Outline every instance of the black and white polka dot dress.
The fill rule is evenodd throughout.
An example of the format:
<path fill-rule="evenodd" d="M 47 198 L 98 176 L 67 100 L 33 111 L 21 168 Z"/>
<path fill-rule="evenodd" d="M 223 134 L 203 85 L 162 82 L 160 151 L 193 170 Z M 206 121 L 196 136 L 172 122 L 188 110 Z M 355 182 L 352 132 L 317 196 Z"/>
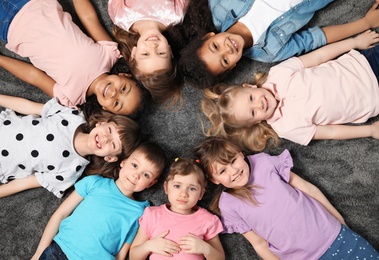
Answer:
<path fill-rule="evenodd" d="M 24 178 L 34 173 L 37 179 L 42 186 L 53 193 L 60 198 L 66 189 L 73 185 L 80 176 L 87 165 L 89 161 L 77 154 L 73 146 L 73 139 L 76 129 L 85 122 L 84 116 L 77 110 L 62 106 L 58 103 L 56 99 L 52 99 L 45 104 L 41 116 L 30 115 L 26 116 L 17 116 L 14 111 L 8 109 L 0 113 L 0 182 L 5 183 L 16 178 Z"/>

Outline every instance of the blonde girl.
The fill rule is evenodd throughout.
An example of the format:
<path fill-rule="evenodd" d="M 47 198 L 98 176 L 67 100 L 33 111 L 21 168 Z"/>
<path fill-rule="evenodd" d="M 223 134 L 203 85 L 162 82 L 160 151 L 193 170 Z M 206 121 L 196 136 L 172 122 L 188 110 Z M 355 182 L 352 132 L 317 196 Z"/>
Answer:
<path fill-rule="evenodd" d="M 358 36 L 325 46 L 317 50 L 299 57 L 294 57 L 271 68 L 267 75 L 258 79 L 255 85 L 244 84 L 240 86 L 231 86 L 219 85 L 206 92 L 206 96 L 202 103 L 202 109 L 212 123 L 212 127 L 208 130 L 209 135 L 229 137 L 244 147 L 254 151 L 263 150 L 270 139 L 277 143 L 278 136 L 306 146 L 311 140 L 326 139 L 346 139 L 366 137 L 378 138 L 379 122 L 371 125 L 342 125 L 348 123 L 362 123 L 379 114 L 379 93 L 378 82 L 379 68 L 378 64 L 379 56 L 379 46 L 359 52 L 352 48 L 367 49 L 379 41 L 379 35 L 373 31 L 367 31 Z M 331 60 L 348 51 L 352 50 L 337 59 Z"/>
<path fill-rule="evenodd" d="M 116 44 L 105 30 L 98 18 L 95 10 L 89 0 L 73 0 L 74 7 L 84 27 L 90 36 L 89 38 L 72 20 L 70 14 L 64 11 L 58 1 L 54 0 L 47 1 L 43 0 L 11 0 L 5 2 L 0 11 L 0 38 L 6 42 L 6 48 L 23 57 L 27 57 L 32 64 L 4 56 L 0 56 L 0 66 L 21 79 L 39 88 L 51 97 L 57 97 L 62 105 L 73 107 L 83 104 L 90 96 L 95 96 L 101 109 L 106 110 L 115 114 L 132 115 L 137 112 L 142 100 L 142 93 L 136 82 L 130 75 L 123 73 L 109 75 L 111 69 L 121 56 Z"/>
<path fill-rule="evenodd" d="M 114 23 L 113 31 L 116 38 L 118 40 L 120 49 L 123 56 L 129 63 L 132 74 L 150 91 L 154 100 L 159 103 L 163 103 L 173 98 L 172 102 L 175 103 L 178 99 L 180 95 L 179 82 L 177 76 L 176 62 L 171 50 L 171 48 L 163 32 L 169 27 L 182 22 L 189 2 L 189 0 L 159 0 L 154 2 L 147 0 L 108 0 L 108 7 L 109 16 Z"/>
<path fill-rule="evenodd" d="M 287 149 L 277 156 L 271 156 L 265 153 L 260 153 L 245 157 L 240 147 L 227 140 L 215 137 L 208 137 L 195 148 L 195 154 L 199 159 L 210 181 L 219 186 L 210 207 L 213 212 L 220 215 L 224 228 L 224 233 L 238 233 L 243 235 L 250 243 L 261 258 L 266 259 L 358 259 L 379 259 L 379 253 L 363 238 L 348 228 L 345 223 L 344 219 L 317 187 L 306 181 L 291 171 L 294 163 Z"/>
<path fill-rule="evenodd" d="M 63 195 L 65 190 L 72 186 L 82 174 L 86 167 L 89 174 L 96 174 L 100 172 L 106 176 L 113 176 L 118 167 L 119 160 L 129 155 L 141 140 L 139 125 L 133 120 L 121 115 L 115 115 L 107 112 L 92 115 L 87 122 L 82 113 L 77 110 L 60 105 L 56 99 L 52 99 L 45 104 L 36 103 L 25 99 L 11 96 L 0 95 L 0 106 L 10 108 L 0 113 L 0 141 L 1 145 L 0 152 L 0 180 L 3 184 L 0 188 L 0 197 L 8 196 L 31 188 L 43 187 L 60 199 Z M 18 116 L 15 112 L 25 114 L 25 116 Z"/>
<path fill-rule="evenodd" d="M 225 258 L 223 249 L 218 235 L 222 230 L 221 223 L 217 216 L 210 213 L 206 210 L 196 205 L 199 200 L 201 200 L 204 194 L 206 185 L 206 179 L 203 172 L 199 166 L 191 159 L 181 158 L 172 164 L 166 177 L 164 184 L 164 190 L 168 197 L 168 203 L 158 206 L 153 206 L 145 209 L 144 213 L 140 219 L 140 227 L 131 247 L 130 254 L 130 258 L 136 260 L 141 259 L 165 259 L 170 256 L 173 259 L 209 259 L 221 260 Z"/>

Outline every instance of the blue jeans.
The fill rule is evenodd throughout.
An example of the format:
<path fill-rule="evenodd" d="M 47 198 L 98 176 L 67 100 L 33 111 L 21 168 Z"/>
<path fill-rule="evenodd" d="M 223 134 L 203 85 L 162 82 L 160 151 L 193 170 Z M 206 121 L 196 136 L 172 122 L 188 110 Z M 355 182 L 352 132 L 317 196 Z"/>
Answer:
<path fill-rule="evenodd" d="M 50 246 L 45 249 L 39 259 L 40 260 L 68 260 L 67 256 L 64 253 L 58 244 L 54 241 L 53 241 Z"/>
<path fill-rule="evenodd" d="M 379 45 L 377 44 L 372 48 L 365 50 L 361 51 L 361 54 L 365 56 L 365 57 L 368 61 L 379 83 Z"/>
<path fill-rule="evenodd" d="M 374 259 L 379 259 L 379 253 L 362 237 L 347 227 L 341 224 L 341 230 L 337 237 L 333 243 L 329 248 L 322 256 L 319 260 L 340 259 L 355 259 L 353 260 L 362 259 L 367 259 L 365 260 Z"/>
<path fill-rule="evenodd" d="M 1 0 L 0 9 L 0 37 L 3 41 L 7 42 L 7 36 L 9 28 L 10 25 L 13 19 L 18 12 L 29 0 Z"/>

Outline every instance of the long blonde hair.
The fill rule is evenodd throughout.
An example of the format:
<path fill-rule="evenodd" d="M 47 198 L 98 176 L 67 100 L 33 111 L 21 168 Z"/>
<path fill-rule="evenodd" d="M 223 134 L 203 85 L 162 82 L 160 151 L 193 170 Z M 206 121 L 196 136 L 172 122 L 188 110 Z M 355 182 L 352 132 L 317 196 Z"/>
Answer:
<path fill-rule="evenodd" d="M 181 82 L 177 72 L 176 59 L 172 58 L 170 68 L 158 70 L 148 74 L 144 74 L 139 70 L 135 61 L 130 59 L 133 47 L 137 45 L 138 40 L 141 36 L 136 32 L 129 32 L 115 25 L 113 28 L 113 33 L 118 43 L 120 51 L 124 59 L 128 62 L 130 70 L 133 75 L 150 93 L 153 99 L 157 103 L 161 104 L 165 103 L 166 107 L 171 107 L 177 103 L 182 104 L 181 89 Z"/>
<path fill-rule="evenodd" d="M 232 141 L 246 150 L 255 151 L 263 151 L 268 145 L 277 146 L 280 144 L 280 140 L 277 134 L 266 121 L 248 126 L 241 126 L 235 123 L 235 115 L 230 112 L 232 111 L 230 108 L 233 103 L 235 93 L 243 86 L 239 85 L 234 85 L 230 86 L 224 83 L 220 83 L 204 91 L 204 97 L 201 103 L 201 107 L 203 112 L 211 122 L 211 127 L 204 133 L 208 136 L 216 136 L 226 138 Z M 259 88 L 266 78 L 267 76 L 261 73 L 256 76 L 256 84 Z"/>
<path fill-rule="evenodd" d="M 223 138 L 213 137 L 206 137 L 200 144 L 194 148 L 194 152 L 195 156 L 199 159 L 200 164 L 203 168 L 206 174 L 206 177 L 211 181 L 213 180 L 212 176 L 213 172 L 213 163 L 217 162 L 225 165 L 230 164 L 237 154 L 243 150 L 240 147 L 233 143 Z M 255 196 L 258 186 L 248 184 L 242 187 L 232 188 L 226 188 L 221 185 L 218 186 L 211 202 L 209 208 L 214 214 L 221 215 L 219 204 L 220 197 L 222 192 L 226 192 L 239 199 L 249 202 L 257 207 L 258 203 L 255 199 Z"/>

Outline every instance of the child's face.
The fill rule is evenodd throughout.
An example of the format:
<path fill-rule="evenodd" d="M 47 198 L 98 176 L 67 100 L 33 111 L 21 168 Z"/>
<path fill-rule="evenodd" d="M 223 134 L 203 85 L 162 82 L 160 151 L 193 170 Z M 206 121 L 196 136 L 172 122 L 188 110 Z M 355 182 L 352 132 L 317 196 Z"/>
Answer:
<path fill-rule="evenodd" d="M 134 113 L 137 109 L 140 104 L 141 100 L 141 95 L 137 85 L 136 85 L 135 81 L 131 79 L 129 74 L 121 73 L 117 75 L 110 75 L 106 74 L 97 81 L 94 89 L 94 93 L 97 97 L 98 102 L 102 107 L 102 109 L 116 114 L 126 115 L 130 115 Z"/>
<path fill-rule="evenodd" d="M 121 154 L 122 150 L 122 143 L 120 139 L 120 134 L 119 136 L 117 125 L 112 122 L 97 122 L 96 127 L 91 130 L 88 136 L 87 142 L 87 146 L 91 149 L 92 153 L 97 156 L 104 157 L 105 160 L 110 162 L 117 161 L 117 155 Z"/>
<path fill-rule="evenodd" d="M 216 161 L 211 166 L 212 171 L 211 176 L 211 181 L 216 184 L 220 184 L 227 188 L 233 188 L 245 186 L 247 183 L 250 175 L 250 171 L 249 166 L 244 159 L 242 152 L 238 152 L 234 158 L 233 158 L 229 164 L 222 164 Z"/>
<path fill-rule="evenodd" d="M 192 213 L 193 208 L 202 197 L 204 193 L 204 190 L 199 183 L 197 176 L 193 173 L 185 176 L 179 175 L 175 175 L 173 179 L 169 181 L 164 183 L 165 192 L 168 196 L 168 199 L 171 205 L 170 209 L 174 212 L 185 215 Z"/>
<path fill-rule="evenodd" d="M 258 88 L 252 85 L 243 85 L 245 86 L 237 89 L 233 100 L 233 104 L 231 109 L 236 119 L 236 123 L 242 126 L 250 126 L 260 122 L 267 119 L 271 118 L 277 106 L 278 101 L 277 101 L 272 93 L 266 89 L 262 88 Z"/>
<path fill-rule="evenodd" d="M 123 160 L 120 165 L 121 169 L 119 175 L 119 177 L 116 181 L 118 188 L 126 195 L 131 193 L 138 192 L 150 187 L 156 183 L 160 173 L 154 163 L 147 160 L 145 154 L 138 150 L 135 150 L 128 158 Z"/>
<path fill-rule="evenodd" d="M 235 67 L 238 61 L 241 59 L 244 45 L 244 39 L 239 35 L 226 32 L 222 32 L 217 34 L 212 33 L 208 33 L 205 37 L 206 39 L 204 43 L 198 50 L 198 54 L 201 60 L 205 62 L 206 66 L 211 73 L 215 76 L 219 75 Z"/>
<path fill-rule="evenodd" d="M 134 59 L 136 62 L 138 70 L 143 74 L 150 74 L 158 70 L 166 70 L 171 67 L 172 61 L 172 55 L 171 48 L 166 39 L 158 30 L 148 30 L 141 35 L 137 43 L 137 46 L 133 47 L 131 55 L 131 59 Z"/>

